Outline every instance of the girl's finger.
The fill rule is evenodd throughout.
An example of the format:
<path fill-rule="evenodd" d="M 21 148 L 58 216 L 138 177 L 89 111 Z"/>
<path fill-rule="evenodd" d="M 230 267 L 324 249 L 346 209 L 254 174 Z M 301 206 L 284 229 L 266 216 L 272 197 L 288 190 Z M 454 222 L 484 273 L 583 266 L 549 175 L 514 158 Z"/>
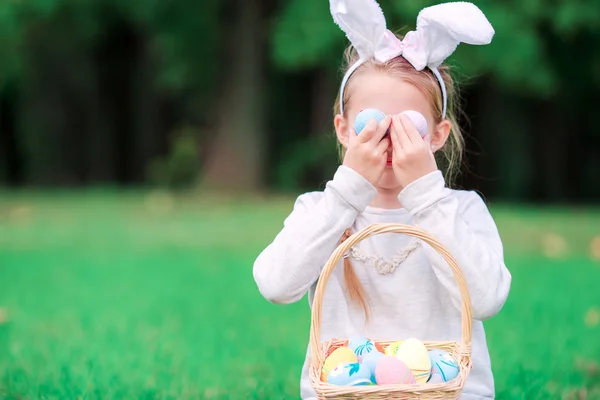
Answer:
<path fill-rule="evenodd" d="M 399 135 L 397 131 L 396 124 L 395 125 L 394 123 L 390 129 L 390 137 L 392 145 L 393 151 L 396 154 L 401 154 L 403 151 L 402 146 L 399 141 L 398 137 Z"/>
<path fill-rule="evenodd" d="M 393 124 L 396 132 L 398 141 L 403 149 L 408 149 L 411 145 L 411 141 L 408 137 L 401 119 L 399 115 L 395 115 L 393 120 Z"/>
<path fill-rule="evenodd" d="M 365 143 L 371 140 L 375 134 L 377 130 L 378 126 L 378 122 L 376 119 L 372 118 L 365 126 L 358 136 L 358 141 L 362 143 Z"/>
<path fill-rule="evenodd" d="M 377 146 L 381 141 L 390 127 L 392 121 L 390 116 L 385 116 L 383 120 L 378 124 L 377 130 L 376 132 L 371 139 L 371 143 L 372 142 Z"/>
<path fill-rule="evenodd" d="M 423 139 L 422 138 L 411 119 L 408 116 L 401 114 L 400 117 L 404 129 L 406 133 L 407 138 L 412 142 L 419 143 L 416 141 L 420 141 Z"/>
<path fill-rule="evenodd" d="M 386 137 L 384 137 L 377 145 L 376 149 L 378 154 L 382 154 L 386 153 L 389 147 L 390 143 L 390 139 Z"/>

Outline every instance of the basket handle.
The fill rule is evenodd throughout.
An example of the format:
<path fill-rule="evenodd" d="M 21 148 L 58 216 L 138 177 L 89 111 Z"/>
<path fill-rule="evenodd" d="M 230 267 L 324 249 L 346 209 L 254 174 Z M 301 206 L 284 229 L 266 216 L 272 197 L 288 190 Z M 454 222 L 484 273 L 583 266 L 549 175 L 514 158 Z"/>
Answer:
<path fill-rule="evenodd" d="M 462 347 L 461 352 L 463 356 L 470 357 L 471 353 L 472 323 L 472 317 L 471 302 L 465 277 L 454 258 L 446 248 L 430 235 L 422 229 L 409 225 L 389 223 L 390 224 L 373 224 L 354 234 L 336 248 L 321 272 L 313 300 L 310 336 L 310 343 L 312 358 L 312 365 L 316 368 L 323 363 L 323 357 L 320 348 L 320 337 L 322 301 L 326 285 L 334 268 L 350 248 L 359 242 L 371 236 L 384 233 L 399 233 L 415 237 L 427 243 L 441 255 L 449 265 L 453 272 L 461 295 L 462 308 L 461 312 L 462 320 Z"/>

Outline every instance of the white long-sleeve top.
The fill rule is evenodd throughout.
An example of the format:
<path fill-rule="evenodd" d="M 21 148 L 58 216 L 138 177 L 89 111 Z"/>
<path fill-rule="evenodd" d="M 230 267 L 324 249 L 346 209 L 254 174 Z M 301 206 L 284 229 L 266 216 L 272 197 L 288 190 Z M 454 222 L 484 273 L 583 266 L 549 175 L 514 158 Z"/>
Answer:
<path fill-rule="evenodd" d="M 464 388 L 462 399 L 489 399 L 495 396 L 493 375 L 482 321 L 495 315 L 502 307 L 509 293 L 511 276 L 503 261 L 503 247 L 494 221 L 482 199 L 474 192 L 448 189 L 440 171 L 433 172 L 408 185 L 399 195 L 402 209 L 382 209 L 368 206 L 377 194 L 376 188 L 352 169 L 341 165 L 323 191 L 307 193 L 299 196 L 281 231 L 256 259 L 253 271 L 255 280 L 262 295 L 271 302 L 281 304 L 296 302 L 308 292 L 311 307 L 317 281 L 324 265 L 338 245 L 345 230 L 351 226 L 354 233 L 372 224 L 381 223 L 412 224 L 425 230 L 443 244 L 455 257 L 466 279 L 471 299 L 473 316 L 472 360 L 473 366 Z M 379 234 L 361 241 L 350 252 L 354 269 L 365 291 L 370 311 L 368 324 L 361 306 L 351 302 L 346 294 L 342 260 L 338 263 L 327 284 L 322 305 L 321 341 L 360 335 L 374 339 L 399 340 L 414 337 L 424 341 L 461 341 L 461 311 L 460 294 L 451 269 L 440 255 L 426 244 L 406 235 L 392 234 Z M 310 348 L 307 353 L 301 376 L 301 395 L 303 399 L 315 399 L 316 395 L 310 383 L 308 374 Z"/>

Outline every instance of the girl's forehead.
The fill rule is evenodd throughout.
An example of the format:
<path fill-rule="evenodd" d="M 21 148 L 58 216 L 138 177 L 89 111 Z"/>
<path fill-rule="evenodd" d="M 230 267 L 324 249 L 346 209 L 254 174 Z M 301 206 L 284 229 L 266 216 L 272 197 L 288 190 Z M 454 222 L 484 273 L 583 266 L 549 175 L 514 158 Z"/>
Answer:
<path fill-rule="evenodd" d="M 353 77 L 356 78 L 352 85 L 348 110 L 349 114 L 356 115 L 360 110 L 368 108 L 376 108 L 387 114 L 392 114 L 401 112 L 407 110 L 413 110 L 418 111 L 425 115 L 431 114 L 431 107 L 425 94 L 414 85 L 396 76 L 380 73 L 365 73 Z"/>

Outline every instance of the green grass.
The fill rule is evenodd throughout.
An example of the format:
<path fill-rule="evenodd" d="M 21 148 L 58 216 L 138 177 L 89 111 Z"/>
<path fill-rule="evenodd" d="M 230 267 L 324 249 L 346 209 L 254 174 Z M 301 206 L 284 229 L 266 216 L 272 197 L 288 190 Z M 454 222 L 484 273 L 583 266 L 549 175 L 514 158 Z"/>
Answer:
<path fill-rule="evenodd" d="M 0 399 L 44 399 L 165 399 L 198 398 L 265 399 L 298 398 L 299 376 L 308 338 L 309 311 L 306 299 L 289 306 L 270 305 L 259 295 L 252 277 L 252 261 L 278 230 L 294 199 L 253 199 L 242 203 L 229 199 L 203 196 L 167 197 L 137 193 L 105 193 L 83 192 L 46 194 L 32 193 L 6 194 L 0 198 L 0 306 L 6 307 L 9 321 L 0 325 Z M 600 211 L 542 208 L 491 207 L 504 240 L 507 264 L 513 275 L 512 293 L 503 311 L 486 325 L 499 399 L 600 398 L 600 285 L 600 263 L 589 258 L 590 238 L 600 234 Z"/>

